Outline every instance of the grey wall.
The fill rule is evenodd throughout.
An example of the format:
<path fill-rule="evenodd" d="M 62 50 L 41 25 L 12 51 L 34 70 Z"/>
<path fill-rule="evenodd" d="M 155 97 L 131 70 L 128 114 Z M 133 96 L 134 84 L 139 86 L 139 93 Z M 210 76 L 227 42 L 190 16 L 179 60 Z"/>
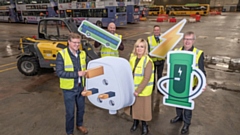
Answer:
<path fill-rule="evenodd" d="M 210 0 L 155 0 L 154 3 L 156 5 L 165 5 L 172 4 L 181 5 L 184 4 L 182 5 L 189 3 L 195 3 L 206 4 L 210 4 Z"/>
<path fill-rule="evenodd" d="M 239 2 L 239 0 L 210 0 L 210 6 L 218 6 L 231 5 L 237 5 Z"/>
<path fill-rule="evenodd" d="M 175 4 L 180 4 L 193 3 L 208 4 L 210 4 L 210 6 L 217 6 L 232 5 L 237 5 L 239 3 L 240 5 L 240 0 L 154 0 L 154 4 L 156 5 L 160 5 Z"/>

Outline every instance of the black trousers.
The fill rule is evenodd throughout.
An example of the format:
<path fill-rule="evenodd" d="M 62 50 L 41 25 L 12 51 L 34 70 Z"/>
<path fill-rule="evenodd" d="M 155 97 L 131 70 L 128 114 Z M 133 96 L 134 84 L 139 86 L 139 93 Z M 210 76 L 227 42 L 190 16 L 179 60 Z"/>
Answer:
<path fill-rule="evenodd" d="M 191 123 L 192 114 L 192 110 L 185 109 L 181 108 L 176 108 L 176 110 L 177 116 L 182 118 L 185 124 L 190 125 Z"/>
<path fill-rule="evenodd" d="M 154 77 L 153 90 L 155 90 L 155 85 L 157 82 L 162 76 L 164 66 L 165 60 L 161 60 L 161 61 L 154 62 Z M 157 81 L 156 78 L 156 74 L 157 76 Z"/>

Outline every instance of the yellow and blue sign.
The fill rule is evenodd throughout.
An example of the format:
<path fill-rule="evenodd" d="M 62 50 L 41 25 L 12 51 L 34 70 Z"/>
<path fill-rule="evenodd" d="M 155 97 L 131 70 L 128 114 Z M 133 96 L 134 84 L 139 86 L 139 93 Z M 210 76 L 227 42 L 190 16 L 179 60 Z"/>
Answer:
<path fill-rule="evenodd" d="M 88 21 L 84 20 L 84 22 L 83 20 L 80 26 L 79 25 L 78 31 L 83 34 L 87 37 L 92 39 L 100 43 L 105 46 L 114 50 L 117 50 L 121 42 L 121 38 L 118 37 L 103 29 L 99 27 Z"/>

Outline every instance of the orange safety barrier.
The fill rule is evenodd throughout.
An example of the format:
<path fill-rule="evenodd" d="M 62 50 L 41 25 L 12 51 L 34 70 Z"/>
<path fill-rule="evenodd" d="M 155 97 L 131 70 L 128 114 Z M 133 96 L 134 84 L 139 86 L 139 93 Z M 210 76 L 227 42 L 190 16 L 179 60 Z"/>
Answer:
<path fill-rule="evenodd" d="M 168 19 L 168 15 L 166 14 L 159 14 L 157 20 L 157 22 L 161 22 L 169 20 Z"/>
<path fill-rule="evenodd" d="M 201 19 L 201 15 L 197 14 L 191 14 L 190 17 L 195 18 L 195 19 L 198 23 Z"/>
<path fill-rule="evenodd" d="M 173 17 L 169 19 L 169 22 L 176 22 L 176 18 L 174 17 Z"/>
<path fill-rule="evenodd" d="M 196 15 L 195 18 L 197 22 L 199 22 L 201 18 L 201 16 L 200 15 Z"/>
<path fill-rule="evenodd" d="M 165 20 L 162 18 L 157 18 L 157 22 L 163 22 Z"/>

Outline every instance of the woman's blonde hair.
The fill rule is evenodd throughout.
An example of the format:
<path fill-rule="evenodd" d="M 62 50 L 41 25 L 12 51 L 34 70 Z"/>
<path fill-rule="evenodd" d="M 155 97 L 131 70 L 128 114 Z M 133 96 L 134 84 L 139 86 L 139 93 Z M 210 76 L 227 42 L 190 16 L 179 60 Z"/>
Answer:
<path fill-rule="evenodd" d="M 146 40 L 142 38 L 140 38 L 135 42 L 134 47 L 132 52 L 134 55 L 138 55 L 136 53 L 136 46 L 137 46 L 141 43 L 143 43 L 145 50 L 144 55 L 148 55 L 148 44 Z"/>

